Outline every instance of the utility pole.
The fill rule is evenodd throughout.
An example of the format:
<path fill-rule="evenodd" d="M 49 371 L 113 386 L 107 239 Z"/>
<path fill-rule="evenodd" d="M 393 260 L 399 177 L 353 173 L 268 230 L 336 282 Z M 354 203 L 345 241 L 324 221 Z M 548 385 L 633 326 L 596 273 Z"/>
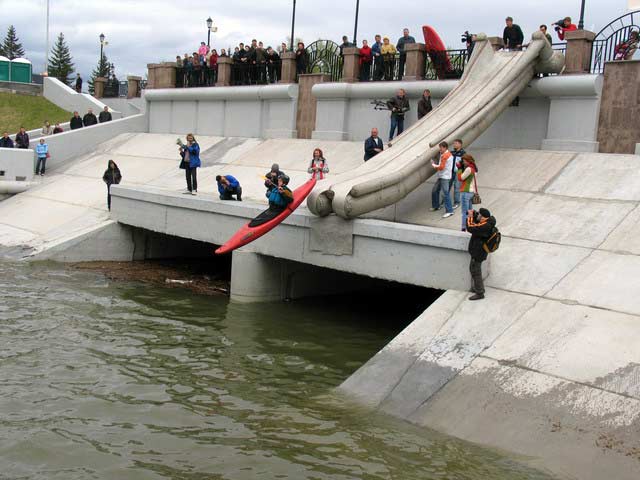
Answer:
<path fill-rule="evenodd" d="M 583 30 L 584 28 L 584 24 L 585 4 L 585 0 L 582 0 L 581 2 L 581 6 L 580 17 L 578 27 L 579 30 Z"/>
<path fill-rule="evenodd" d="M 359 9 L 359 0 L 356 0 L 356 5 L 355 22 L 354 29 L 353 42 L 353 46 L 357 48 L 357 31 L 358 27 Z"/>
<path fill-rule="evenodd" d="M 45 59 L 44 73 L 48 76 L 48 65 L 49 43 L 49 31 L 50 9 L 50 0 L 47 0 L 46 5 L 46 36 Z"/>
<path fill-rule="evenodd" d="M 294 52 L 293 44 L 294 46 L 294 37 L 295 25 L 296 5 L 296 0 L 293 0 L 293 5 L 292 24 L 291 31 L 290 46 L 290 50 Z"/>

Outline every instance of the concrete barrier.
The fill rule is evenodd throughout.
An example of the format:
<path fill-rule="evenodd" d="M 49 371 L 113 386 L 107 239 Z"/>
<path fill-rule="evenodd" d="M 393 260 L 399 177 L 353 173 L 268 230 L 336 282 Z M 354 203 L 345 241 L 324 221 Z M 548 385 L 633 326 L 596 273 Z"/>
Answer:
<path fill-rule="evenodd" d="M 149 124 L 149 133 L 169 133 L 184 134 L 188 132 L 203 135 L 208 135 L 271 138 L 297 138 L 296 125 L 298 86 L 290 84 L 279 85 L 211 88 L 172 89 L 150 90 L 145 93 L 145 98 L 148 102 Z"/>
<path fill-rule="evenodd" d="M 81 155 L 94 150 L 98 144 L 105 142 L 120 134 L 138 132 L 145 132 L 147 127 L 147 120 L 145 115 L 140 114 L 123 119 L 114 120 L 109 122 L 79 129 L 66 131 L 62 133 L 46 137 L 46 141 L 48 145 L 51 157 L 47 162 L 47 167 L 50 168 L 58 166 Z M 39 140 L 31 140 L 30 147 L 34 149 Z"/>
<path fill-rule="evenodd" d="M 34 163 L 35 159 L 34 150 L 30 149 L 4 148 L 0 148 L 0 180 L 5 181 L 9 181 L 28 182 L 32 180 L 35 167 Z"/>
<path fill-rule="evenodd" d="M 83 116 L 89 108 L 93 109 L 96 116 L 103 110 L 106 105 L 88 94 L 78 93 L 62 82 L 55 78 L 51 77 L 45 77 L 43 85 L 43 94 L 45 98 L 61 108 L 70 112 L 77 111 Z M 111 111 L 113 119 L 117 119 L 122 118 L 122 114 L 118 111 Z"/>

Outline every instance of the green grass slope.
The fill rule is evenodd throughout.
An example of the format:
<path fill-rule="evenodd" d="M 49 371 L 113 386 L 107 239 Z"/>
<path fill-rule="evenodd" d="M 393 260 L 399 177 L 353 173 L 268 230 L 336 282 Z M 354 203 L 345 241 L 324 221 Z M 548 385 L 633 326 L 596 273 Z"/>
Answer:
<path fill-rule="evenodd" d="M 41 128 L 45 120 L 49 121 L 52 126 L 57 122 L 61 123 L 68 122 L 72 114 L 58 107 L 41 96 L 20 95 L 0 92 L 0 136 L 5 130 L 13 135 L 18 132 L 19 128 L 23 126 L 28 130 Z"/>

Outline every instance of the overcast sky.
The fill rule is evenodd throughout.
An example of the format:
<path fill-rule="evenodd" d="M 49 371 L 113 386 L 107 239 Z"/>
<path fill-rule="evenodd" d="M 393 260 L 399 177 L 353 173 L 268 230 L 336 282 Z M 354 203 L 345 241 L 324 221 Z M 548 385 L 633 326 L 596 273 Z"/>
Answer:
<path fill-rule="evenodd" d="M 206 38 L 206 18 L 211 16 L 219 31 L 212 35 L 212 47 L 225 48 L 256 38 L 268 45 L 279 45 L 290 33 L 293 0 L 229 0 L 224 2 L 193 0 L 175 1 L 159 0 L 50 0 L 50 41 L 52 45 L 59 31 L 64 33 L 77 68 L 85 78 L 96 65 L 99 55 L 99 34 L 104 33 L 109 43 L 105 50 L 109 60 L 115 64 L 117 77 L 124 77 L 128 74 L 146 75 L 146 64 L 175 59 L 175 55 L 191 52 Z M 505 16 L 510 14 L 523 29 L 527 38 L 542 23 L 550 23 L 568 15 L 578 24 L 580 0 L 450 0 L 431 2 L 420 0 L 361 0 L 358 39 L 371 39 L 376 32 L 389 36 L 395 41 L 405 26 L 421 41 L 421 26 L 427 24 L 436 28 L 448 46 L 461 47 L 460 34 L 466 30 L 501 36 Z M 296 36 L 309 43 L 320 38 L 339 40 L 344 33 L 352 39 L 356 0 L 297 0 Z M 43 71 L 45 43 L 46 0 L 0 0 L 0 31 L 3 38 L 10 23 L 15 25 L 27 56 L 34 64 L 34 73 Z M 586 0 L 585 28 L 596 31 L 627 11 L 628 0 Z"/>

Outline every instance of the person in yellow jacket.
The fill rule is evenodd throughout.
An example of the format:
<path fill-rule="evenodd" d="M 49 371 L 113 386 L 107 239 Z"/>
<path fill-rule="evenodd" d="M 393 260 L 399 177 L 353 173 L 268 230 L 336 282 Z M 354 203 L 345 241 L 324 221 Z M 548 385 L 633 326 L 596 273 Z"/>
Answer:
<path fill-rule="evenodd" d="M 381 47 L 381 53 L 383 60 L 383 64 L 385 75 L 385 81 L 392 81 L 394 77 L 395 61 L 397 51 L 395 46 L 390 43 L 389 37 L 383 37 L 383 44 Z"/>

